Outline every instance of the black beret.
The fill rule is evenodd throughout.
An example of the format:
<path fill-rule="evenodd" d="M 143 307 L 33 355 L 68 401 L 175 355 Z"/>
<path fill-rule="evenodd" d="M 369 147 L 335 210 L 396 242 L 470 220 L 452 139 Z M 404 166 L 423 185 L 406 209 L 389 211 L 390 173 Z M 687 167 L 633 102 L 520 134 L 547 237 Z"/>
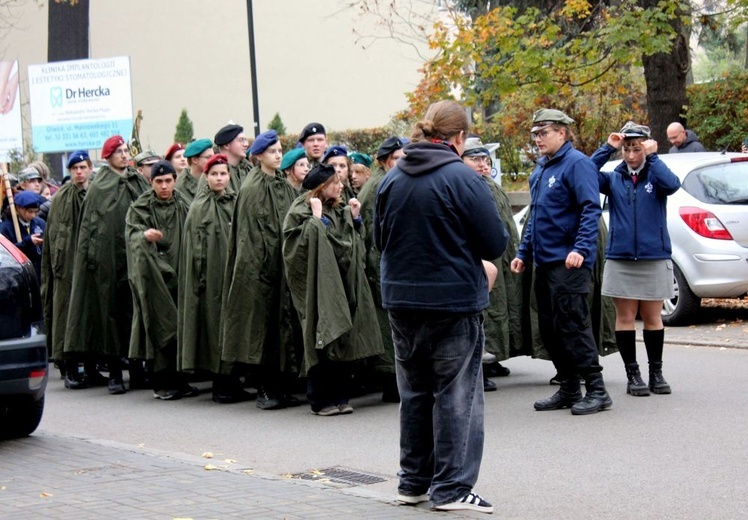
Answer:
<path fill-rule="evenodd" d="M 166 175 L 176 175 L 176 171 L 174 167 L 170 161 L 160 160 L 152 165 L 151 172 L 151 179 L 155 179 L 157 176 Z"/>
<path fill-rule="evenodd" d="M 302 187 L 308 190 L 312 190 L 323 184 L 336 173 L 334 166 L 322 164 L 319 164 L 312 168 L 302 182 Z"/>
<path fill-rule="evenodd" d="M 234 140 L 238 135 L 244 131 L 243 127 L 239 125 L 233 124 L 229 124 L 220 129 L 216 134 L 214 138 L 214 143 L 218 146 L 222 146 L 227 144 Z"/>
<path fill-rule="evenodd" d="M 326 135 L 326 131 L 323 125 L 313 122 L 305 126 L 301 133 L 299 140 L 302 143 L 309 137 L 316 134 L 321 134 Z"/>
<path fill-rule="evenodd" d="M 375 157 L 379 160 L 381 160 L 395 151 L 404 147 L 405 144 L 401 138 L 396 136 L 394 136 L 385 140 L 380 146 Z"/>

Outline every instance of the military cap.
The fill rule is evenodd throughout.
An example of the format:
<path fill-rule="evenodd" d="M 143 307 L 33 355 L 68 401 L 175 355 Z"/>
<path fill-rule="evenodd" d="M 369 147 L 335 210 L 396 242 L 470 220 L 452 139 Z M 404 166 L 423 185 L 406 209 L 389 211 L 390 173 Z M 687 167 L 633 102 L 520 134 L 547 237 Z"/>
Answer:
<path fill-rule="evenodd" d="M 378 150 L 376 156 L 377 160 L 382 160 L 388 156 L 395 151 L 404 147 L 405 143 L 404 140 L 397 136 L 393 136 L 383 141 Z"/>
<path fill-rule="evenodd" d="M 86 161 L 90 161 L 90 157 L 87 151 L 81 150 L 77 150 L 79 151 L 75 151 L 69 155 L 67 163 L 67 169 L 69 169 L 74 165 L 80 162 Z"/>
<path fill-rule="evenodd" d="M 17 207 L 26 208 L 37 208 L 41 205 L 44 200 L 41 196 L 32 191 L 24 190 L 14 196 L 14 202 Z"/>
<path fill-rule="evenodd" d="M 101 155 L 103 159 L 106 159 L 113 154 L 115 150 L 123 144 L 125 144 L 125 141 L 123 137 L 119 135 L 115 135 L 108 138 L 104 143 L 102 147 Z"/>
<path fill-rule="evenodd" d="M 152 166 L 150 175 L 152 180 L 159 176 L 166 175 L 176 175 L 176 171 L 174 167 L 170 161 L 165 160 L 161 159 Z"/>
<path fill-rule="evenodd" d="M 574 123 L 575 121 L 560 110 L 552 109 L 539 109 L 533 114 L 532 127 L 531 132 L 535 132 L 552 124 L 558 124 L 569 125 Z"/>
<path fill-rule="evenodd" d="M 284 154 L 282 160 L 280 168 L 281 171 L 285 171 L 286 169 L 290 168 L 299 160 L 306 157 L 306 151 L 302 148 L 295 148 L 290 151 Z"/>
<path fill-rule="evenodd" d="M 305 126 L 301 133 L 299 138 L 299 142 L 303 143 L 307 138 L 313 135 L 319 134 L 326 135 L 326 131 L 323 125 L 313 122 Z"/>
<path fill-rule="evenodd" d="M 206 163 L 202 172 L 207 173 L 213 166 L 223 164 L 228 164 L 228 157 L 224 154 L 214 154 Z"/>
<path fill-rule="evenodd" d="M 189 158 L 195 157 L 200 155 L 206 150 L 212 147 L 213 144 L 211 140 L 205 138 L 193 141 L 186 146 L 185 150 L 184 157 Z"/>
<path fill-rule="evenodd" d="M 373 162 L 373 160 L 369 155 L 358 152 L 354 152 L 348 155 L 354 164 L 359 164 L 363 165 L 368 168 L 370 168 Z"/>
<path fill-rule="evenodd" d="M 334 157 L 347 157 L 348 155 L 347 149 L 343 146 L 336 145 L 331 147 L 327 149 L 322 157 L 320 162 L 325 163 L 329 158 Z"/>
<path fill-rule="evenodd" d="M 302 182 L 302 187 L 308 190 L 312 190 L 323 184 L 331 177 L 335 174 L 335 169 L 332 165 L 319 164 L 312 168 Z"/>
<path fill-rule="evenodd" d="M 216 134 L 214 138 L 214 141 L 217 146 L 222 146 L 227 144 L 234 140 L 238 135 L 244 131 L 244 128 L 239 125 L 233 124 L 229 124 L 220 129 Z"/>
<path fill-rule="evenodd" d="M 469 137 L 465 142 L 465 148 L 462 157 L 469 156 L 473 156 L 490 155 L 489 151 L 483 144 L 479 137 Z"/>
<path fill-rule="evenodd" d="M 269 130 L 262 133 L 257 136 L 251 146 L 249 152 L 253 155 L 258 155 L 262 153 L 269 147 L 278 142 L 278 136 L 276 130 Z"/>
<path fill-rule="evenodd" d="M 184 150 L 185 148 L 183 144 L 181 143 L 173 143 L 169 148 L 166 153 L 164 157 L 166 160 L 170 160 L 173 155 L 179 150 Z"/>
<path fill-rule="evenodd" d="M 632 121 L 628 121 L 621 129 L 619 133 L 624 134 L 624 139 L 629 139 L 640 138 L 651 139 L 651 129 L 647 126 L 637 124 Z"/>
<path fill-rule="evenodd" d="M 23 169 L 18 173 L 18 178 L 20 182 L 24 182 L 36 179 L 41 180 L 44 179 L 39 172 L 35 168 L 31 167 L 27 167 Z"/>
<path fill-rule="evenodd" d="M 135 156 L 133 160 L 136 166 L 141 166 L 145 164 L 153 164 L 159 160 L 161 160 L 161 156 L 160 156 L 151 150 L 145 150 Z"/>

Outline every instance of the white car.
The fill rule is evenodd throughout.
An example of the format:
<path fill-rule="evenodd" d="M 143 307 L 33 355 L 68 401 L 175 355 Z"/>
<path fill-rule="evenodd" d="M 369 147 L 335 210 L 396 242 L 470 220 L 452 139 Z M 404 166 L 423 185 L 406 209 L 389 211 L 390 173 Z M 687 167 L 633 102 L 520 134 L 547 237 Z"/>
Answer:
<path fill-rule="evenodd" d="M 662 313 L 664 324 L 672 326 L 689 324 L 698 311 L 702 298 L 739 298 L 748 294 L 748 154 L 711 152 L 668 154 L 658 156 L 681 180 L 682 188 L 668 198 L 667 215 L 669 233 L 671 237 L 675 295 L 673 299 L 665 301 Z M 514 216 L 520 233 L 528 208 L 524 208 Z M 603 167 L 603 171 L 612 171 L 621 161 L 610 161 Z M 604 216 L 607 224 L 607 210 Z"/>

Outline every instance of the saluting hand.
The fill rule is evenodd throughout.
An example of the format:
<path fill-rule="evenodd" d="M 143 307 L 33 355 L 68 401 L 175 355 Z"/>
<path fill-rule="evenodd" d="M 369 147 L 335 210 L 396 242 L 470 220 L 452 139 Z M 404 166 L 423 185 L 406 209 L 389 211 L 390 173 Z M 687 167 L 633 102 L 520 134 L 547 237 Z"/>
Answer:
<path fill-rule="evenodd" d="M 311 197 L 309 201 L 312 211 L 314 217 L 320 219 L 322 218 L 322 203 L 320 199 L 315 197 Z"/>
<path fill-rule="evenodd" d="M 607 143 L 614 148 L 619 151 L 624 141 L 625 135 L 621 133 L 611 133 L 608 138 Z"/>
<path fill-rule="evenodd" d="M 351 210 L 351 214 L 353 219 L 357 219 L 360 214 L 361 203 L 360 202 L 357 198 L 351 198 L 348 202 L 349 207 L 350 206 Z"/>
<path fill-rule="evenodd" d="M 160 241 L 163 237 L 163 233 L 156 229 L 150 228 L 143 233 L 147 241 L 151 243 Z"/>
<path fill-rule="evenodd" d="M 647 139 L 649 140 L 645 140 L 642 144 L 642 145 L 644 149 L 646 157 L 647 156 L 653 153 L 657 153 L 658 148 L 658 144 L 657 141 L 652 139 Z"/>

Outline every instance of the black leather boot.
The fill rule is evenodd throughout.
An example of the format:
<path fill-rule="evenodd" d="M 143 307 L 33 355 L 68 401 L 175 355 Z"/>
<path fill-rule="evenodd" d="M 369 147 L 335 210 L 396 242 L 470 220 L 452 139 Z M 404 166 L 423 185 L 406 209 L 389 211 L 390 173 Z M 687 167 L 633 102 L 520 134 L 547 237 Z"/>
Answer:
<path fill-rule="evenodd" d="M 633 396 L 649 396 L 650 392 L 648 387 L 642 380 L 638 363 L 631 363 L 626 365 L 627 380 L 627 393 Z"/>
<path fill-rule="evenodd" d="M 65 388 L 72 389 L 84 389 L 89 387 L 79 370 L 79 365 L 77 359 L 69 358 L 64 361 L 65 372 L 64 383 Z"/>
<path fill-rule="evenodd" d="M 652 393 L 659 394 L 671 394 L 671 388 L 665 379 L 662 373 L 662 361 L 657 362 L 650 362 L 649 369 L 649 389 Z"/>
<path fill-rule="evenodd" d="M 601 372 L 597 372 L 585 376 L 586 395 L 583 399 L 572 406 L 570 411 L 574 415 L 583 415 L 592 414 L 607 409 L 612 406 L 612 400 L 606 390 Z"/>
<path fill-rule="evenodd" d="M 540 411 L 546 411 L 555 410 L 572 407 L 576 403 L 582 399 L 579 379 L 575 376 L 568 376 L 562 380 L 559 390 L 549 398 L 539 400 L 534 403 L 535 410 Z"/>

